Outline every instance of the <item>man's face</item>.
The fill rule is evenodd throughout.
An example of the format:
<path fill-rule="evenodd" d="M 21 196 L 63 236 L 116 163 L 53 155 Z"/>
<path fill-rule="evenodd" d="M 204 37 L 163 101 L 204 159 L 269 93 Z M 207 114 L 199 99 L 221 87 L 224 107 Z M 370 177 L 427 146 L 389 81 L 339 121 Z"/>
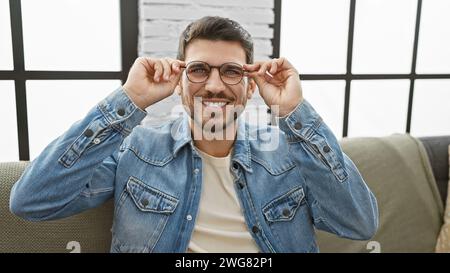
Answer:
<path fill-rule="evenodd" d="M 255 86 L 253 80 L 249 80 L 244 76 L 240 82 L 232 85 L 225 83 L 222 79 L 218 68 L 212 68 L 208 77 L 204 83 L 193 83 L 188 78 L 185 71 L 181 79 L 181 94 L 183 105 L 190 114 L 196 124 L 206 128 L 211 124 L 219 124 L 222 126 L 214 126 L 216 131 L 231 124 L 237 116 L 235 112 L 240 114 L 244 108 L 248 99 L 251 97 Z M 185 62 L 188 64 L 194 61 L 200 61 L 208 64 L 211 66 L 220 66 L 225 63 L 235 63 L 243 66 L 246 62 L 245 52 L 239 42 L 223 41 L 215 41 L 200 39 L 196 39 L 187 46 L 185 53 Z"/>

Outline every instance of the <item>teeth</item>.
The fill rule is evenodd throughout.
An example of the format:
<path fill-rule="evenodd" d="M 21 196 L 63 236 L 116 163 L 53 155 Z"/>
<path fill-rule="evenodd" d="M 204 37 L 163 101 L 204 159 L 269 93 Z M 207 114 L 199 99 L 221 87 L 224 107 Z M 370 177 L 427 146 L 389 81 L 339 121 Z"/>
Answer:
<path fill-rule="evenodd" d="M 203 103 L 207 106 L 216 107 L 222 107 L 226 105 L 228 103 L 224 102 L 205 102 Z"/>

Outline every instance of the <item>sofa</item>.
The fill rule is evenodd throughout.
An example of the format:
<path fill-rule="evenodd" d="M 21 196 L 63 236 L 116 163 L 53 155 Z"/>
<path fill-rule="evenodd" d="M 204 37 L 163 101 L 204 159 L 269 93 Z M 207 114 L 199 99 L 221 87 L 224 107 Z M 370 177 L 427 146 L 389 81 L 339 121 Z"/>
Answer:
<path fill-rule="evenodd" d="M 437 238 L 441 227 L 447 193 L 448 173 L 448 159 L 447 150 L 450 143 L 450 136 L 443 136 L 415 138 L 407 134 L 395 134 L 390 136 L 378 137 L 345 138 L 339 141 L 344 151 L 355 163 L 368 185 L 377 197 L 380 217 L 379 228 L 374 237 L 366 241 L 357 241 L 345 239 L 317 230 L 317 241 L 321 252 L 434 252 Z M 0 252 L 108 252 L 110 247 L 113 210 L 113 201 L 109 201 L 99 207 L 65 219 L 45 222 L 29 222 L 12 215 L 9 210 L 9 198 L 11 187 L 19 178 L 28 163 L 20 162 L 0 163 Z"/>

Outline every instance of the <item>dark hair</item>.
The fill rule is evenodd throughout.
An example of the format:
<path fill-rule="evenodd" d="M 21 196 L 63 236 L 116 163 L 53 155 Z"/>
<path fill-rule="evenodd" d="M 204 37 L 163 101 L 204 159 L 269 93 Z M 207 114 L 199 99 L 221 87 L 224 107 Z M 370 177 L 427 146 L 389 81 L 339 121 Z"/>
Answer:
<path fill-rule="evenodd" d="M 190 23 L 182 33 L 180 37 L 177 59 L 181 60 L 185 60 L 185 52 L 187 45 L 195 39 L 202 39 L 220 41 L 236 41 L 240 43 L 244 50 L 246 55 L 246 63 L 253 63 L 253 41 L 251 35 L 238 23 L 230 19 L 216 16 L 206 16 Z"/>

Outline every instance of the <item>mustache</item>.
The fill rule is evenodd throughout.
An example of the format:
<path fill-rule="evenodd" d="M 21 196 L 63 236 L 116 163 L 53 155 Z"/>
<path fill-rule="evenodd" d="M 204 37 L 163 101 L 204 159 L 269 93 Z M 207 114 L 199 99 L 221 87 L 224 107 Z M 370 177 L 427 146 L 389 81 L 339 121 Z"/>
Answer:
<path fill-rule="evenodd" d="M 234 97 L 227 96 L 225 93 L 221 92 L 222 93 L 217 93 L 207 92 L 206 94 L 200 95 L 195 96 L 197 97 L 201 97 L 203 99 L 226 99 L 232 101 L 234 101 Z"/>

